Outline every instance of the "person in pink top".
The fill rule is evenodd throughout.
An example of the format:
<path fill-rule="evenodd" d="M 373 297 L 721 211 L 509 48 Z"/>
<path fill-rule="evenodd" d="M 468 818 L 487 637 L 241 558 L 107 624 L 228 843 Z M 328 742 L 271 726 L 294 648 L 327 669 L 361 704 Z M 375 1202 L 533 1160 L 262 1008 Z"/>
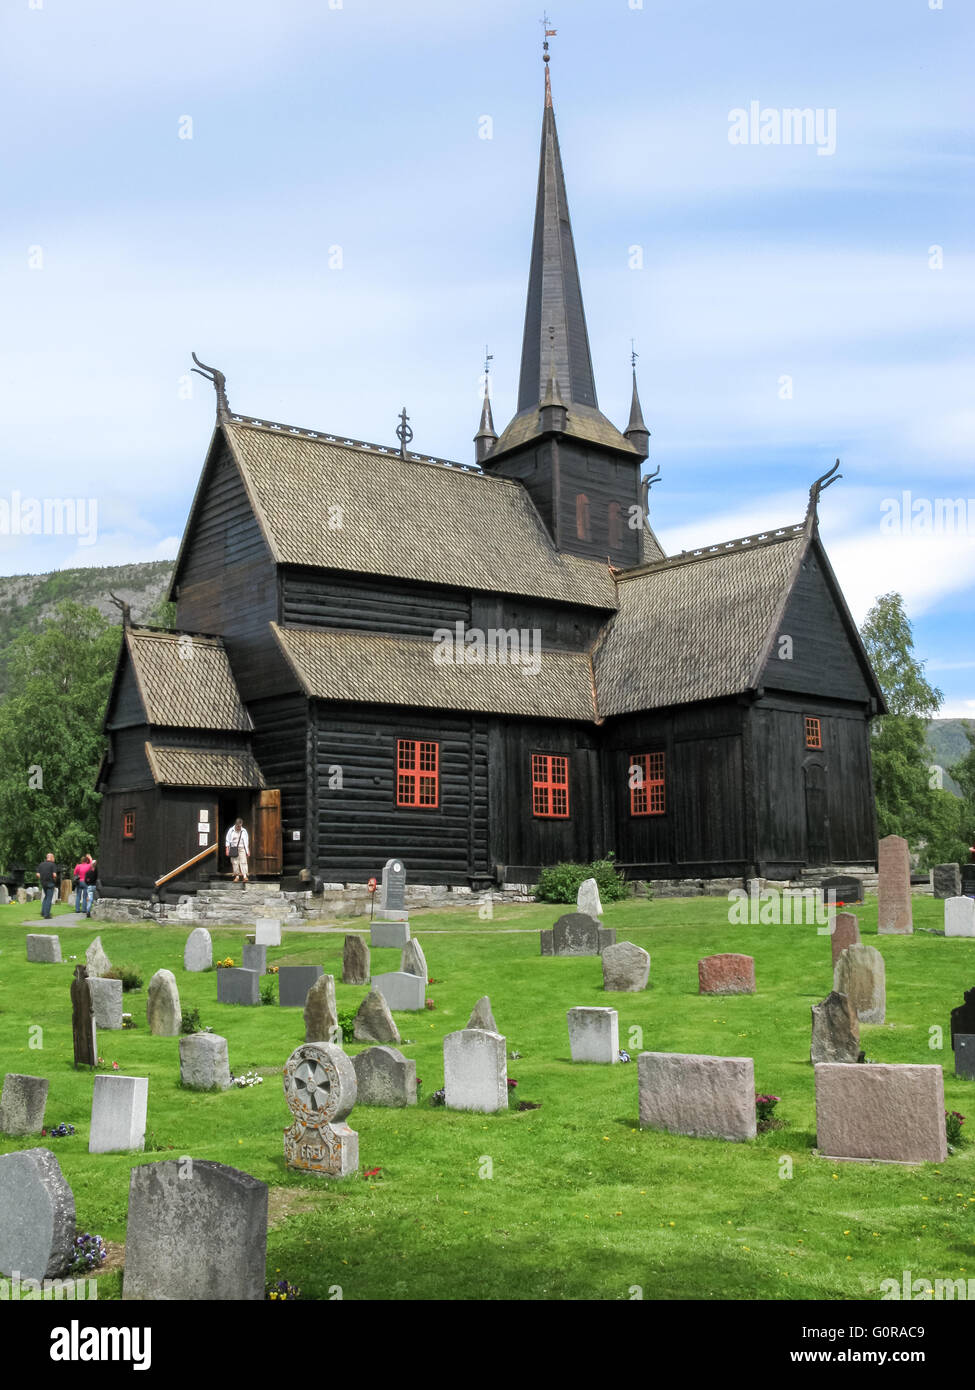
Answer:
<path fill-rule="evenodd" d="M 86 910 L 87 904 L 87 889 L 86 880 L 92 861 L 91 854 L 85 854 L 73 870 L 73 880 L 76 892 L 75 913 L 79 914 Z"/>

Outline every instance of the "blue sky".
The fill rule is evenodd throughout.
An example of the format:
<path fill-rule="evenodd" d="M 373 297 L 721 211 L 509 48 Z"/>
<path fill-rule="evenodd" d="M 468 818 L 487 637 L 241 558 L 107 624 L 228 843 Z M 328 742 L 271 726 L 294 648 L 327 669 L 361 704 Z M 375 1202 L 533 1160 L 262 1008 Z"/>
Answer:
<path fill-rule="evenodd" d="M 540 5 L 519 0 L 466 5 L 457 0 L 166 0 L 3 0 L 0 36 L 4 216 L 0 230 L 0 365 L 6 440 L 0 496 L 95 498 L 98 537 L 0 535 L 0 570 L 6 574 L 174 556 L 212 428 L 213 391 L 189 372 L 191 349 L 226 372 L 231 406 L 252 415 L 388 443 L 405 401 L 421 451 L 468 461 L 477 424 L 484 343 L 493 351 L 493 405 L 498 429 L 514 413 L 541 120 Z M 858 621 L 879 592 L 902 591 L 932 680 L 946 692 L 945 715 L 975 715 L 975 469 L 972 69 L 975 7 L 960 0 L 823 0 L 815 5 L 709 0 L 551 0 L 553 87 L 601 408 L 622 425 L 628 412 L 630 338 L 636 339 L 642 400 L 662 481 L 653 491 L 653 524 L 670 551 L 802 519 L 809 483 L 840 455 L 844 479 L 821 502 L 822 535 Z M 729 113 L 757 101 L 761 112 L 801 107 L 835 114 L 835 146 L 730 143 Z M 966 510 L 928 534 L 925 518 L 938 499 L 965 499 Z"/>

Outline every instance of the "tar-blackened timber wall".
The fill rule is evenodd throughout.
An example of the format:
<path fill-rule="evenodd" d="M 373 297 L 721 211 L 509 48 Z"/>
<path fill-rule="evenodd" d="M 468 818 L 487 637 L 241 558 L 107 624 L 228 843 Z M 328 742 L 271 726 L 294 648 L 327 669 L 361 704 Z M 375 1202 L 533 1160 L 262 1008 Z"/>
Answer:
<path fill-rule="evenodd" d="M 304 695 L 290 695 L 251 703 L 248 708 L 255 727 L 251 740 L 252 751 L 265 779 L 266 787 L 281 789 L 283 873 L 290 878 L 312 864 L 309 838 L 309 811 L 308 800 L 313 752 L 309 720 L 309 702 Z"/>
<path fill-rule="evenodd" d="M 282 570 L 280 575 L 282 622 L 288 625 L 428 638 L 439 628 L 454 628 L 455 622 L 470 623 L 470 596 L 462 591 L 386 578 L 375 578 L 316 570 Z"/>
<path fill-rule="evenodd" d="M 557 452 L 557 479 L 558 531 L 560 548 L 571 553 L 605 561 L 607 557 L 619 569 L 641 564 L 641 528 L 629 526 L 633 508 L 640 505 L 640 475 L 642 460 L 637 458 L 628 459 L 575 439 L 560 437 L 554 446 Z M 577 526 L 577 499 L 580 494 L 587 498 L 589 517 L 589 539 L 579 538 Z M 610 544 L 610 507 L 615 502 L 621 509 L 619 545 Z"/>

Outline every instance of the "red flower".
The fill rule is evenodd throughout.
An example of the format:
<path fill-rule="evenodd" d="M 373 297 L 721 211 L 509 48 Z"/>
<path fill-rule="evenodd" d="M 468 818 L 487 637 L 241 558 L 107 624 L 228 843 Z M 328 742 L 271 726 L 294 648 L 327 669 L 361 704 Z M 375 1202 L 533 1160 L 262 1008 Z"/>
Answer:
<path fill-rule="evenodd" d="M 518 1084 L 517 1080 L 511 1078 L 507 1078 L 507 1084 L 509 1088 L 515 1088 Z"/>
<path fill-rule="evenodd" d="M 364 1171 L 364 1177 L 369 1178 L 378 1175 L 381 1171 L 381 1167 L 377 1167 L 372 1169 Z"/>

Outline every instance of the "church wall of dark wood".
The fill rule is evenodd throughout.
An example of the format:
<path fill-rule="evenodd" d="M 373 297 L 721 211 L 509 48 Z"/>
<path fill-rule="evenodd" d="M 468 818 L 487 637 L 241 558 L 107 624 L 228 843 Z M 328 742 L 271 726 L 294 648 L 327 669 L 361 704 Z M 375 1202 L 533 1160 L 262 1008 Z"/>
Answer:
<path fill-rule="evenodd" d="M 251 740 L 251 747 L 268 787 L 281 789 L 281 804 L 283 868 L 286 875 L 295 875 L 310 864 L 308 803 L 310 772 L 309 704 L 304 696 L 293 695 L 251 703 L 248 709 L 256 728 Z"/>
<path fill-rule="evenodd" d="M 121 790 L 135 788 L 148 788 L 154 785 L 145 750 L 145 743 L 152 738 L 146 725 L 116 730 L 110 734 L 110 760 L 106 766 L 105 783 L 112 790 Z"/>
<path fill-rule="evenodd" d="M 106 725 L 108 729 L 122 728 L 145 723 L 146 715 L 130 658 L 126 652 L 122 659 L 122 665 Z"/>
<path fill-rule="evenodd" d="M 776 640 L 761 679 L 766 688 L 820 695 L 832 699 L 868 702 L 872 693 L 814 548 L 809 548 L 778 629 L 777 638 L 791 638 L 791 660 L 787 656 L 789 644 Z"/>
<path fill-rule="evenodd" d="M 430 638 L 436 629 L 470 622 L 470 596 L 460 591 L 387 579 L 378 579 L 312 570 L 294 570 L 281 572 L 281 606 L 283 624 Z"/>
<path fill-rule="evenodd" d="M 554 540 L 555 532 L 554 501 L 554 484 L 549 446 L 547 444 L 523 449 L 505 456 L 494 466 L 489 456 L 485 466 L 486 470 L 498 476 L 522 482 L 528 493 L 550 538 Z"/>
<path fill-rule="evenodd" d="M 504 866 L 506 877 L 521 882 L 527 870 L 564 861 L 586 861 L 599 851 L 603 830 L 602 788 L 599 770 L 598 736 L 596 728 L 539 720 L 493 720 L 492 753 L 490 760 L 492 811 L 496 863 Z M 532 787 L 532 754 L 566 755 L 569 760 L 569 818 L 542 818 L 533 814 Z"/>
<path fill-rule="evenodd" d="M 211 824 L 216 824 L 217 802 L 214 792 L 201 789 L 155 789 L 149 790 L 129 790 L 107 793 L 103 801 L 99 856 L 100 890 L 107 896 L 150 896 L 155 890 L 155 880 L 200 854 L 197 826 L 200 810 L 206 810 Z M 172 895 L 202 887 L 220 867 L 218 850 L 163 887 Z M 134 814 L 134 834 L 130 839 L 123 836 L 123 816 L 128 812 Z"/>
<path fill-rule="evenodd" d="M 558 529 L 560 550 L 604 561 L 609 557 L 612 564 L 622 568 L 641 563 L 641 529 L 630 527 L 631 508 L 640 505 L 640 475 L 642 459 L 629 460 L 574 439 L 562 437 L 557 440 L 558 474 Z M 619 544 L 612 544 L 610 510 L 614 503 L 620 510 Z M 584 510 L 588 516 L 588 540 L 579 536 L 579 496 L 586 498 Z"/>
<path fill-rule="evenodd" d="M 582 652 L 590 649 L 610 614 L 508 595 L 498 596 L 474 594 L 472 600 L 471 625 L 484 631 L 492 628 L 526 630 L 530 633 L 539 632 L 541 649 Z M 533 635 L 530 640 L 535 651 Z"/>

